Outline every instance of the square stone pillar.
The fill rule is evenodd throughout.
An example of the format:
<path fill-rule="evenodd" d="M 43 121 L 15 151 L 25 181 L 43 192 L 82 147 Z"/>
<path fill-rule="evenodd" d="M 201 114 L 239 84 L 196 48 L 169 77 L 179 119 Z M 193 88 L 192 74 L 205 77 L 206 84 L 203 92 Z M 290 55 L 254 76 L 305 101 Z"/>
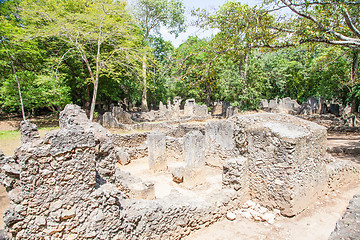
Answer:
<path fill-rule="evenodd" d="M 149 168 L 155 172 L 167 170 L 166 148 L 166 139 L 165 134 L 157 130 L 153 133 L 148 134 L 148 146 Z"/>
<path fill-rule="evenodd" d="M 187 187 L 192 188 L 204 182 L 206 177 L 204 173 L 205 161 L 205 136 L 199 131 L 194 131 L 187 133 L 184 137 L 184 152 L 186 165 L 184 171 L 184 183 Z"/>

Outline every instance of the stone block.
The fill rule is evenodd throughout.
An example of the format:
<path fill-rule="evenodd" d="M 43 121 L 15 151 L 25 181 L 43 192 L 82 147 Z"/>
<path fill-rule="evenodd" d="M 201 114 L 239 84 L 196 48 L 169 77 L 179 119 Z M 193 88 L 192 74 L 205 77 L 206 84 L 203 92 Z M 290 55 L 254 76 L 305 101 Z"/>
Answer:
<path fill-rule="evenodd" d="M 184 158 L 186 163 L 186 167 L 204 167 L 205 165 L 205 138 L 203 134 L 199 131 L 191 131 L 184 136 Z"/>
<path fill-rule="evenodd" d="M 123 149 L 119 147 L 116 147 L 114 148 L 117 162 L 121 164 L 122 165 L 126 165 L 130 163 L 130 158 L 128 153 Z"/>
<path fill-rule="evenodd" d="M 163 112 L 167 111 L 167 108 L 160 100 L 159 105 L 159 111 Z"/>
<path fill-rule="evenodd" d="M 262 99 L 260 103 L 260 108 L 266 110 L 268 109 L 269 105 L 268 100 L 266 99 Z"/>
<path fill-rule="evenodd" d="M 311 122 L 294 117 L 290 115 L 280 114 L 259 114 L 239 116 L 232 118 L 236 128 L 243 128 L 246 141 L 242 142 L 246 149 L 245 154 L 249 162 L 249 179 L 250 183 L 249 188 L 251 196 L 267 207 L 280 209 L 282 214 L 286 216 L 293 216 L 305 209 L 310 204 L 315 201 L 325 188 L 327 184 L 327 175 L 325 159 L 326 149 L 326 128 Z"/>
<path fill-rule="evenodd" d="M 20 125 L 21 139 L 21 144 L 24 144 L 40 138 L 40 136 L 38 130 L 37 125 L 32 123 L 28 120 L 24 120 L 26 121 L 21 121 Z"/>
<path fill-rule="evenodd" d="M 248 161 L 246 158 L 239 156 L 240 157 L 230 159 L 225 162 L 223 166 L 223 174 L 222 183 L 223 187 L 229 188 L 233 189 L 237 191 L 246 192 L 249 190 L 249 182 L 248 165 Z"/>
<path fill-rule="evenodd" d="M 204 183 L 206 181 L 206 177 L 205 172 L 203 168 L 197 168 L 185 167 L 184 172 L 183 182 L 184 186 L 191 189 L 199 185 Z"/>
<path fill-rule="evenodd" d="M 183 167 L 176 167 L 172 172 L 173 181 L 177 183 L 182 183 L 184 179 L 184 174 L 185 168 Z"/>
<path fill-rule="evenodd" d="M 277 99 L 273 100 L 270 100 L 268 104 L 268 108 L 272 110 L 273 109 L 277 109 L 278 106 Z"/>
<path fill-rule="evenodd" d="M 329 238 L 329 240 L 353 239 L 360 239 L 360 220 L 359 222 L 360 214 L 360 195 L 355 195 L 350 201 L 345 213 L 342 218 L 338 221 L 334 230 L 331 234 Z"/>
<path fill-rule="evenodd" d="M 226 113 L 226 118 L 229 118 L 233 116 L 238 114 L 238 108 L 233 106 L 231 106 L 227 108 Z"/>
<path fill-rule="evenodd" d="M 184 115 L 187 116 L 192 116 L 194 113 L 194 108 L 196 104 L 195 101 L 195 99 L 187 99 L 184 106 Z"/>
<path fill-rule="evenodd" d="M 159 171 L 163 171 L 167 170 L 166 148 L 166 138 L 165 134 L 160 132 L 161 131 L 155 131 L 155 132 L 148 134 L 148 146 L 149 168 L 155 172 Z"/>
<path fill-rule="evenodd" d="M 120 107 L 113 107 L 112 109 L 112 113 L 113 117 L 117 120 L 118 123 L 127 124 L 132 124 L 133 122 L 132 118 L 131 120 L 131 115 L 125 111 Z"/>
<path fill-rule="evenodd" d="M 220 148 L 224 150 L 231 150 L 234 148 L 234 144 L 233 135 L 234 131 L 233 126 L 231 121 L 211 121 L 206 124 L 205 129 L 205 134 L 206 144 L 209 150 L 216 148 Z"/>
<path fill-rule="evenodd" d="M 108 128 L 116 128 L 119 124 L 118 122 L 111 112 L 106 112 L 101 116 L 100 121 L 100 123 L 103 127 Z"/>
<path fill-rule="evenodd" d="M 194 115 L 197 117 L 207 117 L 208 115 L 208 109 L 206 105 L 197 105 L 197 103 L 194 107 Z"/>

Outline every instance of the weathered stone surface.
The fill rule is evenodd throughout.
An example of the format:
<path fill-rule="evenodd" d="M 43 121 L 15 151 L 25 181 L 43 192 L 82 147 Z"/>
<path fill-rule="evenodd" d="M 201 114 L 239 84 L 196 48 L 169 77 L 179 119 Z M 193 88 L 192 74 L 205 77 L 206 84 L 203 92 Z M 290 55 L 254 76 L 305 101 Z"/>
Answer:
<path fill-rule="evenodd" d="M 206 176 L 203 168 L 197 167 L 199 168 L 189 167 L 185 167 L 184 172 L 184 176 L 183 180 L 184 186 L 191 189 L 205 182 L 206 178 Z"/>
<path fill-rule="evenodd" d="M 189 199 L 179 193 L 175 192 L 166 198 L 157 200 L 134 200 L 139 198 L 154 199 L 154 185 L 118 171 L 115 167 L 117 157 L 112 135 L 108 131 L 98 124 L 89 122 L 84 112 L 78 107 L 74 105 L 68 105 L 60 115 L 61 130 L 48 133 L 45 137 L 20 146 L 16 151 L 12 162 L 7 162 L 1 165 L 6 173 L 22 176 L 18 179 L 20 188 L 16 186 L 9 192 L 10 206 L 5 215 L 6 230 L 13 238 L 22 239 L 178 239 L 186 235 L 192 230 L 211 223 L 223 216 L 213 202 L 209 202 L 205 200 Z M 226 211 L 235 203 L 232 191 L 228 191 L 224 194 L 219 192 L 222 210 Z M 170 139 L 169 144 L 175 150 L 183 143 L 177 139 Z M 190 179 L 198 179 L 202 172 L 191 172 Z M 1 163 L 6 158 L 0 153 Z M 134 148 L 142 147 L 144 141 Z M 124 138 L 119 144 L 125 143 Z M 191 185 L 197 182 L 191 180 Z M 162 147 L 168 143 L 164 141 Z"/>
<path fill-rule="evenodd" d="M 40 136 L 38 130 L 37 125 L 32 123 L 28 120 L 24 120 L 26 121 L 21 121 L 20 125 L 21 139 L 21 144 L 24 144 L 40 138 Z"/>
<path fill-rule="evenodd" d="M 229 106 L 226 111 L 226 118 L 229 118 L 233 116 L 238 114 L 238 108 L 233 106 Z"/>
<path fill-rule="evenodd" d="M 130 159 L 129 155 L 124 149 L 117 147 L 115 147 L 115 153 L 118 164 L 119 162 L 122 165 L 126 165 L 130 163 Z"/>
<path fill-rule="evenodd" d="M 194 108 L 196 104 L 195 101 L 195 99 L 187 99 L 184 106 L 184 115 L 188 116 L 192 116 L 194 113 Z"/>
<path fill-rule="evenodd" d="M 131 174 L 120 170 L 121 169 L 117 169 L 116 172 L 116 184 L 119 189 L 125 194 L 127 198 L 134 199 L 146 199 L 150 200 L 155 199 L 155 195 L 154 184 L 150 182 L 144 182 L 139 178 L 132 177 Z"/>
<path fill-rule="evenodd" d="M 182 183 L 184 179 L 184 171 L 185 171 L 184 167 L 176 167 L 172 172 L 173 181 L 177 183 Z"/>
<path fill-rule="evenodd" d="M 7 191 L 11 191 L 13 189 L 19 186 L 20 172 L 20 166 L 18 162 L 12 157 L 8 156 L 8 157 L 4 156 L 4 155 L 0 149 L 0 184 L 1 184 L 5 187 Z"/>
<path fill-rule="evenodd" d="M 260 108 L 264 110 L 267 110 L 269 107 L 269 103 L 267 99 L 262 99 L 260 103 Z"/>
<path fill-rule="evenodd" d="M 161 131 L 156 131 L 156 132 L 148 134 L 148 141 L 149 161 L 149 168 L 154 171 L 160 171 L 167 170 L 166 148 L 166 141 L 165 134 L 160 132 Z"/>
<path fill-rule="evenodd" d="M 224 187 L 232 188 L 233 189 L 237 191 L 241 191 L 245 193 L 249 192 L 249 182 L 248 165 L 248 161 L 246 158 L 242 157 L 237 157 L 239 158 L 233 158 L 226 161 L 223 166 L 223 176 L 222 183 Z"/>
<path fill-rule="evenodd" d="M 319 194 L 325 189 L 327 182 L 327 174 L 325 162 L 326 144 L 326 129 L 314 123 L 303 120 L 289 115 L 276 114 L 256 114 L 252 115 L 237 116 L 232 119 L 236 131 L 237 139 L 246 139 L 237 143 L 237 148 L 244 148 L 243 152 L 249 161 L 250 195 L 264 205 L 268 207 L 280 209 L 283 215 L 290 216 L 294 215 L 301 211 L 314 201 Z M 244 128 L 243 132 L 236 130 Z"/>
<path fill-rule="evenodd" d="M 203 118 L 208 116 L 208 109 L 206 105 L 200 105 L 196 104 L 194 107 L 194 115 L 198 117 L 203 117 Z"/>
<path fill-rule="evenodd" d="M 226 114 L 227 109 L 230 105 L 230 103 L 221 101 L 219 102 L 215 102 L 212 110 L 212 115 L 215 116 L 225 116 Z"/>
<path fill-rule="evenodd" d="M 331 234 L 329 238 L 329 240 L 354 239 L 360 239 L 360 195 L 355 195 L 350 201 L 345 213 L 342 218 L 338 221 L 334 230 Z"/>
<path fill-rule="evenodd" d="M 116 119 L 111 112 L 106 112 L 101 116 L 100 120 L 100 124 L 104 127 L 109 128 L 117 128 L 119 125 L 118 121 Z"/>
<path fill-rule="evenodd" d="M 186 166 L 187 168 L 191 168 L 204 167 L 205 165 L 205 136 L 199 131 L 191 131 L 184 136 L 184 150 Z"/>
<path fill-rule="evenodd" d="M 285 97 L 287 98 L 270 100 L 268 104 L 267 100 L 262 100 L 261 105 L 263 110 L 265 110 L 274 113 L 282 113 L 291 114 L 295 115 L 298 111 L 300 107 L 296 100 L 293 100 L 289 97 Z"/>
<path fill-rule="evenodd" d="M 297 110 L 297 114 L 302 115 L 321 114 L 323 114 L 327 112 L 327 108 L 326 105 L 321 97 L 309 97 L 306 102 L 302 103 L 298 111 Z"/>
<path fill-rule="evenodd" d="M 119 123 L 126 124 L 130 124 L 134 123 L 132 119 L 131 120 L 131 115 L 122 109 L 121 107 L 116 106 L 112 108 L 112 114 L 117 121 Z"/>
<path fill-rule="evenodd" d="M 222 167 L 222 161 L 228 158 L 233 158 L 236 154 L 235 144 L 233 123 L 230 121 L 208 121 L 205 126 L 205 134 L 206 156 L 206 161 L 211 165 Z"/>
<path fill-rule="evenodd" d="M 163 112 L 167 111 L 167 109 L 166 105 L 164 105 L 160 100 L 159 105 L 159 111 Z"/>

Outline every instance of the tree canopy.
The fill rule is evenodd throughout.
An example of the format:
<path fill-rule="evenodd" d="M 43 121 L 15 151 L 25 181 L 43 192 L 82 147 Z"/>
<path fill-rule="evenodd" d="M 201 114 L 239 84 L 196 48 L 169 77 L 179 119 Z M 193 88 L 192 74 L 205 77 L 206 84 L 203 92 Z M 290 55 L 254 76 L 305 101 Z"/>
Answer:
<path fill-rule="evenodd" d="M 130 111 L 140 106 L 145 110 L 156 107 L 159 101 L 165 101 L 174 97 L 191 98 L 210 106 L 213 101 L 224 100 L 242 109 L 256 109 L 261 99 L 290 97 L 301 102 L 312 96 L 322 96 L 326 101 L 352 105 L 357 112 L 360 97 L 360 87 L 358 75 L 358 56 L 360 43 L 359 20 L 360 5 L 355 1 L 309 0 L 263 0 L 261 5 L 251 7 L 236 1 L 228 1 L 215 11 L 199 9 L 192 12 L 200 29 L 213 29 L 217 33 L 210 37 L 191 36 L 177 48 L 162 38 L 161 33 L 165 29 L 176 36 L 185 31 L 185 8 L 181 0 L 136 0 L 132 7 L 125 1 L 99 0 L 94 1 L 78 0 L 8 0 L 0 2 L 0 32 L 1 36 L 0 53 L 0 108 L 2 112 L 20 112 L 19 85 L 25 112 L 35 114 L 41 111 L 59 111 L 65 104 L 72 102 L 80 105 L 87 110 L 91 119 L 107 109 L 112 104 L 121 104 Z"/>

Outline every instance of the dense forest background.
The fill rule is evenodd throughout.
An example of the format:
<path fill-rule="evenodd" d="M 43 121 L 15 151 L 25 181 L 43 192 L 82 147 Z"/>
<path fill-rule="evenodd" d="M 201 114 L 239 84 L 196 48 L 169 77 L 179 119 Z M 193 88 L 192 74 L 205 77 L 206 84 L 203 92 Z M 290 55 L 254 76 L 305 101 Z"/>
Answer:
<path fill-rule="evenodd" d="M 156 107 L 160 100 L 164 102 L 174 97 L 193 98 L 198 102 L 209 105 L 214 101 L 224 100 L 241 109 L 257 109 L 260 99 L 291 97 L 301 103 L 311 96 L 322 96 L 326 101 L 352 105 L 352 112 L 357 112 L 360 98 L 360 85 L 358 81 L 358 57 L 360 42 L 359 19 L 360 5 L 357 1 L 335 0 L 265 0 L 260 6 L 250 7 L 235 1 L 229 1 L 216 11 L 209 12 L 202 9 L 194 10 L 192 14 L 193 24 L 203 29 L 215 29 L 217 33 L 209 38 L 190 37 L 176 49 L 172 43 L 163 39 L 159 31 L 161 26 L 176 35 L 186 30 L 185 9 L 180 0 L 137 0 L 130 6 L 126 1 L 96 0 L 3 0 L 0 5 L 0 108 L 3 113 L 21 112 L 21 103 L 19 99 L 19 85 L 21 90 L 24 109 L 27 114 L 36 114 L 46 111 L 57 112 L 70 102 L 80 105 L 89 111 L 91 119 L 102 111 L 102 107 L 119 103 L 128 108 L 137 106 L 145 111 Z"/>

